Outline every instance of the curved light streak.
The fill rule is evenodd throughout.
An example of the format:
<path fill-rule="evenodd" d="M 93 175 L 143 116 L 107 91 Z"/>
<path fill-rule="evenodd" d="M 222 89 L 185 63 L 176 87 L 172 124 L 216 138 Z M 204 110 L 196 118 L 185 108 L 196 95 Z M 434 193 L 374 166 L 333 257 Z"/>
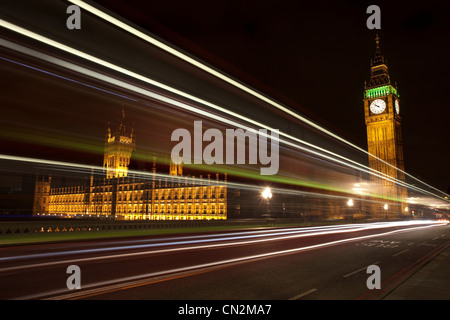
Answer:
<path fill-rule="evenodd" d="M 0 26 L 21 34 L 56 48 L 100 65 L 123 74 L 196 102 L 230 115 L 234 117 L 252 124 L 260 128 L 266 128 L 272 131 L 275 129 L 263 124 L 184 92 L 158 82 L 154 80 L 131 71 L 73 48 L 1 19 L 0 20 Z M 4 39 L 0 39 L 0 43 L 4 46 L 38 57 L 44 60 L 64 67 L 116 85 L 172 105 L 180 107 L 186 110 L 212 118 L 236 127 L 243 127 L 241 124 L 194 107 L 176 100 L 113 78 L 73 64 L 63 60 L 49 56 L 13 43 Z M 360 170 L 414 190 L 434 196 L 446 201 L 443 197 L 409 184 L 363 165 L 357 162 L 292 136 L 280 131 L 279 134 L 297 142 L 320 151 L 318 152 L 281 139 L 279 141 L 290 146 L 328 159 L 354 169 Z M 336 158 L 330 157 L 319 152 L 330 154 Z M 336 157 L 346 161 L 337 160 Z M 434 189 L 443 192 L 433 187 L 432 187 Z"/>
<path fill-rule="evenodd" d="M 166 246 L 171 244 L 180 245 L 189 245 L 195 243 L 199 243 L 228 240 L 227 239 L 240 241 L 211 244 L 203 244 L 191 246 L 136 252 L 91 257 L 39 263 L 0 268 L 0 272 L 6 272 L 23 269 L 63 264 L 67 264 L 127 257 L 133 257 L 145 255 L 173 252 L 192 250 L 207 249 L 240 245 L 247 245 L 284 240 L 313 236 L 355 232 L 374 229 L 401 227 L 406 227 L 406 229 L 394 230 L 383 234 L 389 234 L 398 232 L 415 230 L 445 225 L 449 222 L 429 220 L 431 221 L 415 221 L 393 222 L 386 222 L 369 224 L 349 225 L 338 226 L 332 230 L 325 228 L 306 233 L 307 231 L 296 230 L 291 232 L 276 232 L 269 235 L 281 235 L 279 236 L 265 239 L 247 240 L 248 238 L 263 237 L 267 235 L 261 235 L 241 237 L 221 238 L 204 240 L 182 241 L 174 243 L 150 244 L 146 245 L 122 247 L 124 249 L 131 249 L 161 246 Z M 109 247 L 104 249 L 80 250 L 73 252 L 73 254 L 82 253 L 109 251 Z M 23 257 L 20 256 L 16 257 L 9 257 L 0 259 L 0 261 L 19 260 Z M 351 241 L 357 238 L 348 238 L 342 240 L 332 241 L 337 243 Z M 34 258 L 39 257 L 39 255 L 29 255 L 22 258 Z M 358 237 L 359 238 L 374 237 L 381 234 Z M 57 256 L 58 253 L 42 255 L 47 257 L 53 255 Z M 327 244 L 313 245 L 313 247 L 319 247 Z M 417 224 L 425 224 L 425 226 L 413 226 Z M 295 251 L 298 249 L 291 249 L 283 251 Z M 72 254 L 69 251 L 61 255 Z M 112 248 L 112 250 L 120 250 L 120 248 Z M 298 233 L 292 235 L 288 233 Z"/>
<path fill-rule="evenodd" d="M 0 257 L 0 263 L 4 261 L 11 261 L 29 259 L 54 257 L 59 256 L 79 254 L 90 253 L 98 253 L 110 251 L 114 251 L 151 248 L 156 247 L 195 244 L 222 241 L 251 239 L 271 236 L 274 237 L 263 241 L 273 241 L 283 239 L 278 237 L 296 233 L 300 237 L 327 234 L 326 230 L 339 229 L 342 233 L 347 229 L 356 229 L 361 228 L 361 230 L 370 229 L 366 224 L 353 224 L 351 225 L 339 225 L 329 226 L 307 227 L 293 228 L 270 230 L 264 230 L 241 232 L 233 232 L 216 235 L 217 234 L 199 236 L 173 237 L 169 238 L 138 240 L 138 242 L 154 242 L 158 241 L 158 243 L 153 243 L 116 246 L 113 247 L 109 246 L 105 248 L 85 249 L 35 254 L 6 257 Z M 122 241 L 121 243 L 126 243 L 129 241 Z M 131 243 L 136 242 L 131 239 Z M 293 238 L 298 237 L 294 235 Z M 198 239 L 193 240 L 194 237 Z"/>
<path fill-rule="evenodd" d="M 271 99 L 249 87 L 202 63 L 197 59 L 195 59 L 152 37 L 145 33 L 136 29 L 114 17 L 80 0 L 68 0 L 78 6 L 102 19 L 143 40 L 161 49 L 222 80 L 267 103 L 303 122 L 320 131 L 362 152 L 403 173 L 409 177 L 425 185 L 430 188 L 442 193 L 442 191 L 424 182 L 404 171 L 381 159 L 376 156 L 369 153 L 365 150 L 328 130 L 277 102 Z"/>
<path fill-rule="evenodd" d="M 67 289 L 39 293 L 25 297 L 17 298 L 21 300 L 28 299 L 36 299 L 40 297 L 52 295 L 63 294 L 63 296 L 58 296 L 53 298 L 60 299 L 68 299 L 94 293 L 100 293 L 103 291 L 129 286 L 132 281 L 142 280 L 146 281 L 150 278 L 165 276 L 172 274 L 178 274 L 184 272 L 188 272 L 201 269 L 209 269 L 221 266 L 249 262 L 260 259 L 273 258 L 279 256 L 299 253 L 331 246 L 383 236 L 423 229 L 435 227 L 442 224 L 434 223 L 430 225 L 413 227 L 405 229 L 389 231 L 380 233 L 326 242 L 313 245 L 252 255 L 245 256 L 223 260 L 216 261 L 172 269 L 159 271 L 127 277 L 82 285 L 84 290 L 67 294 Z M 60 262 L 65 264 L 74 263 L 78 263 L 82 259 Z M 134 257 L 143 253 L 137 252 L 138 253 L 122 254 L 120 257 L 133 255 Z M 93 260 L 93 258 L 86 258 L 82 261 L 88 261 Z M 202 246 L 206 248 L 211 248 L 208 246 Z M 35 265 L 41 266 L 46 264 Z"/>

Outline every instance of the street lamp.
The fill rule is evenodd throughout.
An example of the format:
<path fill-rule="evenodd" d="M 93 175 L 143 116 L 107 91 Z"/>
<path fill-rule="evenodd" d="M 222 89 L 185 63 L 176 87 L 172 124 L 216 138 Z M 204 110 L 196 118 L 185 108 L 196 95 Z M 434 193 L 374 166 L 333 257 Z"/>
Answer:
<path fill-rule="evenodd" d="M 272 193 L 270 188 L 268 187 L 267 187 L 263 190 L 262 195 L 262 197 L 267 200 L 270 200 L 272 197 Z"/>
<path fill-rule="evenodd" d="M 350 198 L 347 202 L 348 203 L 346 203 L 349 208 L 348 208 L 346 212 L 348 213 L 346 215 L 345 213 L 345 218 L 348 219 L 350 218 L 348 217 L 354 218 L 352 207 L 354 206 L 354 202 L 353 199 Z"/>
<path fill-rule="evenodd" d="M 270 200 L 272 197 L 272 193 L 270 188 L 268 187 L 267 187 L 263 190 L 262 195 L 262 197 L 267 200 L 267 214 L 269 218 L 270 216 L 270 207 L 269 209 Z"/>
<path fill-rule="evenodd" d="M 386 211 L 385 215 L 386 221 L 388 219 L 388 215 L 387 212 L 388 208 L 388 204 L 386 202 L 384 205 L 384 210 Z"/>

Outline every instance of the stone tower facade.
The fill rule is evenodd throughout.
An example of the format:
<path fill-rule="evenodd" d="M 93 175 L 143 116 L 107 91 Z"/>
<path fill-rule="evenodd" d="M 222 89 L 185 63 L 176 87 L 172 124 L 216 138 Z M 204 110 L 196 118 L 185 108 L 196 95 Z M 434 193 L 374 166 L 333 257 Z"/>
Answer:
<path fill-rule="evenodd" d="M 109 179 L 114 178 L 127 177 L 128 171 L 128 166 L 129 166 L 132 153 L 135 149 L 135 144 L 136 146 L 134 128 L 128 128 L 125 123 L 125 113 L 122 109 L 122 117 L 118 122 L 117 126 L 112 130 L 111 126 L 108 126 L 105 142 L 103 167 L 106 173 L 106 178 Z"/>
<path fill-rule="evenodd" d="M 369 83 L 365 83 L 364 98 L 363 97 L 369 156 L 369 167 L 374 170 L 371 179 L 373 187 L 372 194 L 379 200 L 371 206 L 370 210 L 374 216 L 395 219 L 400 217 L 404 211 L 407 195 L 406 190 L 401 184 L 405 180 L 400 108 L 400 96 L 396 86 L 391 81 L 387 64 L 380 48 L 380 41 L 377 34 L 375 55 L 371 62 L 371 71 Z"/>

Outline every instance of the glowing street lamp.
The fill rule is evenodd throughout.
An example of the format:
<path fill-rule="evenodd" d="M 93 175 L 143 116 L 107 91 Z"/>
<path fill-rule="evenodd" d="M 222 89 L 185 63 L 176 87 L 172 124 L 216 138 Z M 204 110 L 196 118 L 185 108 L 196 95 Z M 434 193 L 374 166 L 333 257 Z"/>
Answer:
<path fill-rule="evenodd" d="M 268 187 L 267 187 L 263 190 L 262 195 L 262 197 L 267 200 L 267 216 L 270 217 L 270 209 L 269 204 L 270 206 L 270 200 L 272 197 L 272 193 L 270 188 Z"/>
<path fill-rule="evenodd" d="M 262 197 L 267 200 L 270 200 L 272 197 L 272 193 L 270 188 L 268 186 L 267 189 L 266 187 L 262 193 Z"/>
<path fill-rule="evenodd" d="M 347 204 L 350 208 L 351 207 L 354 205 L 353 199 L 349 199 L 347 202 Z"/>
<path fill-rule="evenodd" d="M 385 213 L 385 219 L 388 220 L 388 210 L 387 212 L 388 208 L 389 208 L 387 203 L 385 203 L 383 209 L 384 207 Z"/>

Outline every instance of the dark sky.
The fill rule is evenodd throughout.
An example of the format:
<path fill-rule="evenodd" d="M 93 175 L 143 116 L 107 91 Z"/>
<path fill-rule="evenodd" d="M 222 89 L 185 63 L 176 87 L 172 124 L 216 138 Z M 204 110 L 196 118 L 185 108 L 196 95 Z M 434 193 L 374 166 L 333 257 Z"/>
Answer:
<path fill-rule="evenodd" d="M 448 21 L 449 6 L 442 1 L 410 2 L 323 1 L 212 1 L 208 0 L 190 1 L 155 1 L 133 0 L 122 1 L 98 0 L 95 2 L 232 75 L 284 102 L 355 143 L 366 148 L 366 138 L 362 98 L 364 81 L 369 80 L 370 62 L 375 50 L 375 33 L 380 35 L 382 52 L 387 60 L 392 82 L 397 82 L 402 103 L 403 137 L 406 171 L 446 192 L 450 184 L 450 144 L 448 138 L 448 127 L 450 116 L 448 99 L 450 67 L 450 27 Z M 366 26 L 367 15 L 366 10 L 370 4 L 377 4 L 381 9 L 381 30 L 369 30 Z"/>

